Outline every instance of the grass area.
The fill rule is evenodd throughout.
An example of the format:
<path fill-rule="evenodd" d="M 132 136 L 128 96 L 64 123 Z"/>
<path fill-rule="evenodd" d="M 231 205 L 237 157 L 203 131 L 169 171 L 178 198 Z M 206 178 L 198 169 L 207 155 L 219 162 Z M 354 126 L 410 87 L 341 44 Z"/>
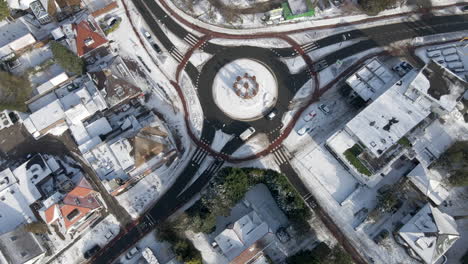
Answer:
<path fill-rule="evenodd" d="M 399 144 L 404 147 L 408 148 L 412 147 L 412 145 L 408 138 L 406 137 L 402 137 L 399 141 L 398 139 L 398 144 Z"/>
<path fill-rule="evenodd" d="M 343 153 L 345 157 L 351 165 L 355 167 L 359 173 L 360 173 L 367 176 L 371 176 L 372 174 L 368 168 L 363 164 L 357 156 L 361 154 L 363 150 L 362 149 L 358 144 L 355 144 L 354 146 L 348 149 Z"/>
<path fill-rule="evenodd" d="M 104 30 L 105 35 L 108 35 L 118 29 L 122 20 L 119 18 L 112 26 L 108 27 Z"/>
<path fill-rule="evenodd" d="M 396 5 L 397 0 L 358 0 L 358 3 L 365 13 L 371 16 L 374 16 L 383 11 L 389 8 L 391 8 Z"/>
<path fill-rule="evenodd" d="M 291 9 L 288 3 L 286 2 L 285 1 L 282 5 L 283 11 L 283 16 L 285 20 L 289 20 L 302 17 L 306 17 L 315 16 L 315 8 L 311 1 L 312 0 L 306 0 L 306 4 L 308 8 L 308 11 L 304 13 L 295 15 L 293 14 Z"/>
<path fill-rule="evenodd" d="M 24 112 L 27 111 L 27 107 L 24 102 L 29 99 L 32 92 L 32 89 L 28 79 L 23 76 L 16 76 L 4 71 L 0 71 L 0 110 L 8 109 L 11 110 L 15 110 Z"/>

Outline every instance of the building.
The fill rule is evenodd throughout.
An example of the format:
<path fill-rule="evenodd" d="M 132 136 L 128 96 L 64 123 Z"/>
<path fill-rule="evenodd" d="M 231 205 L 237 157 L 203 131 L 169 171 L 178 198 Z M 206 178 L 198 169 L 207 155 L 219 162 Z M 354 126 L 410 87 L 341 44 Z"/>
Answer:
<path fill-rule="evenodd" d="M 402 227 L 398 232 L 399 242 L 404 244 L 408 249 L 411 256 L 421 260 L 425 263 L 429 264 L 436 263 L 439 258 L 461 237 L 457 230 L 457 225 L 454 219 L 450 216 L 442 212 L 438 209 L 427 204 Z"/>
<path fill-rule="evenodd" d="M 449 195 L 449 193 L 445 186 L 442 183 L 443 178 L 438 172 L 427 169 L 422 164 L 418 164 L 407 176 L 410 181 L 414 187 L 418 190 L 432 202 L 436 206 L 440 205 Z"/>
<path fill-rule="evenodd" d="M 311 0 L 287 0 L 289 1 L 282 3 L 283 15 L 284 19 L 288 20 L 302 17 L 313 16 L 315 15 L 315 11 L 314 7 L 310 1 Z"/>
<path fill-rule="evenodd" d="M 126 61 L 119 56 L 113 56 L 110 60 L 99 63 L 97 67 L 91 68 L 89 71 L 89 76 L 94 82 L 105 99 L 110 108 L 117 105 L 125 100 L 139 96 L 143 93 L 142 92 L 135 78 L 138 70 L 134 62 Z"/>
<path fill-rule="evenodd" d="M 78 56 L 87 59 L 85 58 L 91 57 L 102 48 L 106 48 L 109 43 L 101 29 L 95 20 L 94 17 L 83 11 L 75 15 L 73 19 L 61 25 L 60 30 L 56 29 L 54 32 L 54 37 L 60 39 Z"/>
<path fill-rule="evenodd" d="M 411 142 L 407 142 L 412 139 L 411 132 L 417 131 L 417 127 L 425 127 L 431 124 L 437 116 L 441 116 L 452 112 L 468 87 L 468 84 L 446 69 L 436 63 L 432 62 L 419 71 L 411 71 L 398 82 L 393 85 L 386 91 L 346 124 L 345 128 L 331 136 L 327 141 L 327 146 L 360 181 L 367 184 L 370 176 L 385 174 L 390 170 L 390 165 L 397 159 L 408 152 Z M 368 95 L 369 99 L 373 97 Z"/>
<path fill-rule="evenodd" d="M 49 133 L 58 135 L 66 131 L 71 125 L 82 123 L 97 112 L 107 109 L 107 104 L 92 82 L 85 77 L 67 81 L 57 88 L 56 86 L 47 88 L 43 93 L 28 102 L 28 106 L 32 113 L 22 121 L 27 130 L 37 139 Z"/>
<path fill-rule="evenodd" d="M 21 227 L 10 232 L 0 235 L 0 261 L 2 257 L 5 262 L 1 261 L 2 263 L 13 264 L 29 264 L 38 263 L 45 256 L 46 250 L 41 244 L 40 240 L 33 233 L 26 231 Z"/>
<path fill-rule="evenodd" d="M 99 195 L 90 185 L 84 177 L 83 177 L 75 187 L 62 198 L 61 195 L 55 195 L 44 202 L 44 206 L 40 211 L 40 213 L 47 225 L 55 225 L 64 233 L 69 233 L 80 232 L 90 225 L 100 217 L 100 213 L 103 208 L 102 204 L 99 200 Z"/>
<path fill-rule="evenodd" d="M 15 57 L 15 53 L 20 51 L 25 48 L 30 46 L 36 43 L 36 38 L 31 34 L 29 26 L 24 20 L 19 19 L 13 23 L 9 23 L 5 20 L 6 21 L 0 21 L 0 32 L 2 32 L 2 38 L 0 38 L 0 61 L 4 62 L 10 60 Z"/>
<path fill-rule="evenodd" d="M 269 228 L 267 224 L 261 220 L 255 211 L 252 212 L 244 216 L 235 222 L 217 236 L 214 239 L 221 250 L 226 257 L 229 261 L 233 261 L 237 257 L 243 252 L 255 243 L 262 238 L 269 232 Z"/>
<path fill-rule="evenodd" d="M 354 97 L 358 96 L 367 102 L 370 100 L 374 100 L 386 91 L 390 86 L 396 82 L 396 81 L 392 74 L 387 67 L 380 62 L 377 58 L 374 58 L 349 77 L 345 82 L 352 88 L 353 92 L 350 96 Z"/>

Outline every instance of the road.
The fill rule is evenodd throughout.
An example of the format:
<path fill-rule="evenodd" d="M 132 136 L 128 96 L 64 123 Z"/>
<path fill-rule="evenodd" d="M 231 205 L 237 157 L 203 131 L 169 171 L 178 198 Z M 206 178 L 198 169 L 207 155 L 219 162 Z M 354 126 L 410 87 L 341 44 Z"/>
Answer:
<path fill-rule="evenodd" d="M 225 64 L 238 58 L 250 58 L 259 60 L 271 69 L 279 80 L 281 98 L 277 106 L 280 117 L 286 112 L 289 100 L 293 98 L 298 89 L 310 78 L 310 73 L 303 71 L 297 74 L 290 74 L 286 66 L 278 58 L 296 56 L 297 52 L 293 48 L 271 49 L 242 46 L 243 47 L 221 46 L 209 42 L 204 46 L 203 51 L 214 55 L 201 71 L 189 63 L 184 68 L 192 80 L 203 80 L 199 85 L 199 97 L 206 118 L 203 127 L 201 139 L 204 144 L 209 145 L 213 142 L 215 130 L 221 128 L 226 132 L 238 135 L 248 126 L 254 126 L 258 131 L 265 132 L 273 130 L 281 125 L 279 118 L 269 122 L 263 119 L 252 122 L 241 122 L 231 119 L 222 113 L 212 101 L 210 88 L 215 74 Z M 198 148 L 193 154 L 189 163 L 178 177 L 175 182 L 153 207 L 135 224 L 130 226 L 107 246 L 93 261 L 97 263 L 107 263 L 116 258 L 143 236 L 152 230 L 156 224 L 164 220 L 198 193 L 225 162 L 220 159 L 215 159 L 190 186 L 186 186 L 192 179 L 209 153 L 204 148 Z M 345 58 L 377 46 L 385 46 L 396 41 L 426 35 L 455 31 L 468 28 L 468 15 L 462 16 L 446 16 L 374 27 L 365 29 L 358 29 L 330 36 L 314 41 L 303 47 L 307 52 L 347 40 L 359 38 L 364 39 L 356 44 L 341 49 L 324 57 L 316 63 L 314 69 L 318 71 L 340 59 Z M 182 61 L 180 52 L 164 33 L 159 24 L 163 24 L 166 29 L 193 46 L 200 39 L 180 25 L 161 9 L 155 1 L 132 0 L 146 22 L 162 45 L 178 62 Z M 315 201 L 288 161 L 293 157 L 280 145 L 273 153 L 282 171 L 312 209 L 313 208 L 357 263 L 367 263 L 346 239 L 332 220 Z M 235 137 L 224 146 L 221 152 L 230 155 L 245 142 Z M 270 132 L 269 138 L 273 141 L 278 135 Z"/>

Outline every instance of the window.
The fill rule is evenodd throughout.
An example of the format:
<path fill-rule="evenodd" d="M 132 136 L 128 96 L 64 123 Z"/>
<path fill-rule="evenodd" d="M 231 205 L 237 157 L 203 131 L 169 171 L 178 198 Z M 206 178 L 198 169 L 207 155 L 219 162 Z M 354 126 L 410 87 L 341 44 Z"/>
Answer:
<path fill-rule="evenodd" d="M 14 236 L 10 237 L 11 241 L 15 241 L 17 238 L 17 236 Z"/>
<path fill-rule="evenodd" d="M 79 210 L 75 208 L 75 209 L 70 212 L 67 216 L 67 219 L 70 220 L 71 220 L 80 214 L 80 211 Z"/>
<path fill-rule="evenodd" d="M 26 257 L 28 255 L 27 252 L 22 251 L 21 253 L 20 253 L 22 257 Z"/>

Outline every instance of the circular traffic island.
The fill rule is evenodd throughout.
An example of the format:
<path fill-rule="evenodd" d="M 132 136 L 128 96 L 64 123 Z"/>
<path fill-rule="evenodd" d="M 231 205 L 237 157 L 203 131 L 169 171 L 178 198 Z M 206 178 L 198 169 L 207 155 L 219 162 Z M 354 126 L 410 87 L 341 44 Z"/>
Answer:
<path fill-rule="evenodd" d="M 261 118 L 272 109 L 276 102 L 278 97 L 278 86 L 276 78 L 270 69 L 265 65 L 257 61 L 249 59 L 237 59 L 223 66 L 217 73 L 213 81 L 212 90 L 214 102 L 218 107 L 223 112 L 232 119 L 243 121 L 252 121 Z"/>

